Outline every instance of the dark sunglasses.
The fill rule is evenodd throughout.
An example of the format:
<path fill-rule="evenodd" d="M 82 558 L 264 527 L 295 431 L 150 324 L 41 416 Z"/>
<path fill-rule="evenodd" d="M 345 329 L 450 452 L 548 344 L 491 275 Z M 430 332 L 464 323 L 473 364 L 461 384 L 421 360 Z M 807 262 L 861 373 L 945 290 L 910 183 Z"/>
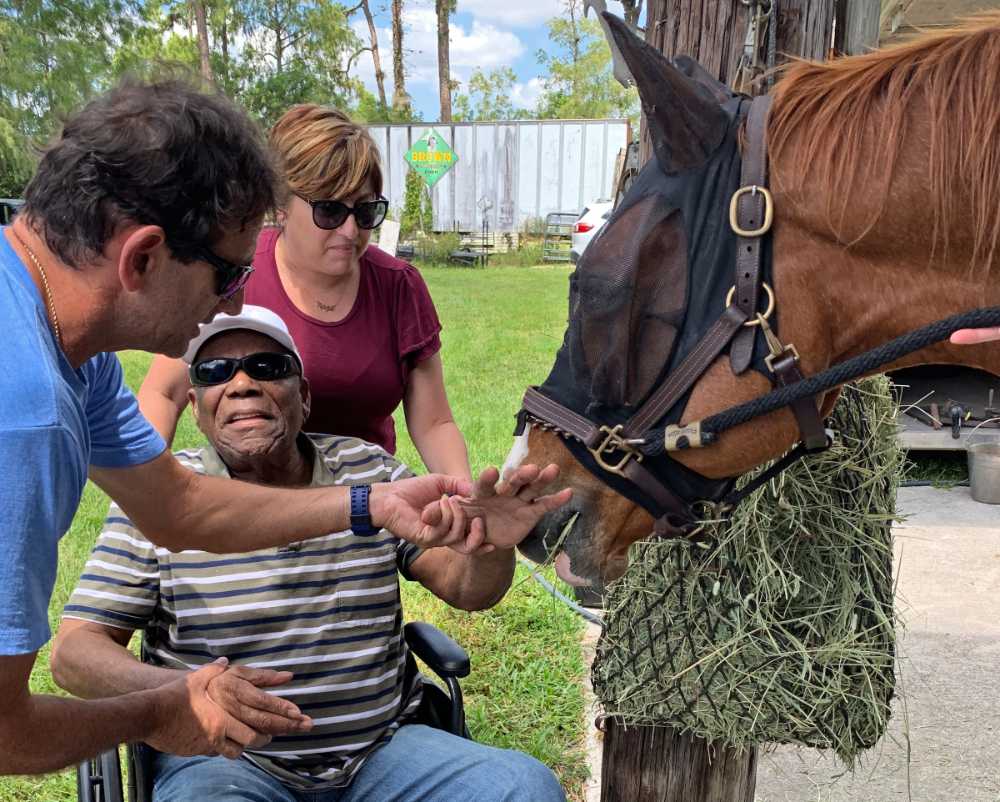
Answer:
<path fill-rule="evenodd" d="M 254 270 L 253 265 L 239 265 L 222 258 L 206 247 L 202 246 L 196 252 L 197 257 L 211 265 L 215 272 L 216 284 L 215 293 L 224 300 L 228 300 L 237 294 L 246 284 Z"/>
<path fill-rule="evenodd" d="M 203 360 L 192 365 L 189 371 L 191 383 L 196 386 L 211 386 L 229 382 L 240 369 L 253 379 L 260 381 L 277 381 L 299 373 L 297 360 L 291 354 L 268 352 L 262 352 L 249 355 L 243 358 L 221 357 Z"/>
<path fill-rule="evenodd" d="M 353 215 L 359 228 L 369 230 L 378 227 L 385 219 L 388 209 L 388 201 L 384 197 L 376 200 L 361 202 L 352 207 L 335 200 L 312 200 L 299 196 L 311 206 L 314 225 L 325 230 L 332 230 L 340 227 L 346 220 L 348 216 Z"/>

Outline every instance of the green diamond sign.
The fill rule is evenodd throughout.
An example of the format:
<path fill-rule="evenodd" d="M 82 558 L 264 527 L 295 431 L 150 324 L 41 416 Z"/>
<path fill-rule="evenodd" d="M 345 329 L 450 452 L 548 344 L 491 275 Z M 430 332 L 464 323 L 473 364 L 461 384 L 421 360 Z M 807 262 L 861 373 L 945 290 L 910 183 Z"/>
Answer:
<path fill-rule="evenodd" d="M 454 165 L 459 159 L 444 138 L 433 129 L 429 129 L 420 139 L 419 138 L 405 154 L 405 159 L 416 172 L 422 177 L 429 188 L 433 187 Z"/>

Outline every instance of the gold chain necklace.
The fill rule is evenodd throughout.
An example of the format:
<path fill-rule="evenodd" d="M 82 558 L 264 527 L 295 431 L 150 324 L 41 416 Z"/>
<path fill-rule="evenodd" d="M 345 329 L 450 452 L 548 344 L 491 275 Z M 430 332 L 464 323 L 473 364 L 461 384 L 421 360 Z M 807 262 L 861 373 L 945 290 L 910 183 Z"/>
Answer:
<path fill-rule="evenodd" d="M 52 292 L 45 272 L 38 258 L 32 250 L 18 233 L 15 228 L 11 227 L 11 230 L 15 237 L 27 253 L 33 263 L 41 278 L 46 297 L 47 307 L 52 319 L 53 327 L 59 347 L 64 350 L 60 326 L 54 303 Z"/>

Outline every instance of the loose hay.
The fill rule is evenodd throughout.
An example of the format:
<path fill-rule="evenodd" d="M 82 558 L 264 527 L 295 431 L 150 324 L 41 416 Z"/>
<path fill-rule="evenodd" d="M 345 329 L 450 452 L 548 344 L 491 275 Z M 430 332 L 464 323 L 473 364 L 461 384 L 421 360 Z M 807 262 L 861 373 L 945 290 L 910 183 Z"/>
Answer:
<path fill-rule="evenodd" d="M 861 750 L 872 746 L 886 729 L 894 683 L 894 636 L 891 528 L 904 458 L 895 435 L 895 404 L 887 379 L 877 377 L 846 387 L 832 417 L 838 441 L 825 453 L 805 458 L 747 498 L 728 521 L 710 521 L 696 539 L 640 541 L 631 548 L 629 571 L 607 590 L 604 627 L 593 668 L 593 685 L 606 713 L 628 724 L 664 724 L 709 740 L 742 747 L 764 742 L 791 743 L 831 749 L 850 767 Z"/>

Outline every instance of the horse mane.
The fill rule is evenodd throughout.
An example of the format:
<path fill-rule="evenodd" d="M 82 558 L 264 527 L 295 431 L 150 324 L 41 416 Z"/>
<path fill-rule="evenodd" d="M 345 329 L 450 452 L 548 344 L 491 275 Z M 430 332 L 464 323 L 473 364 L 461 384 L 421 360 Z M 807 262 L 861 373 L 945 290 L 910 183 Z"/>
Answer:
<path fill-rule="evenodd" d="M 967 19 L 958 27 L 927 34 L 908 43 L 829 62 L 796 61 L 785 68 L 776 88 L 768 126 L 769 150 L 776 161 L 787 152 L 792 173 L 798 182 L 809 176 L 810 186 L 826 194 L 828 222 L 838 237 L 837 210 L 841 221 L 860 191 L 871 198 L 873 178 L 882 180 L 879 214 L 884 213 L 909 124 L 913 125 L 913 102 L 920 102 L 929 127 L 928 203 L 933 209 L 933 254 L 941 244 L 948 251 L 948 232 L 961 216 L 971 214 L 973 237 L 972 265 L 983 259 L 991 266 L 1000 246 L 1000 12 L 990 12 Z M 875 226 L 873 221 L 868 229 L 849 239 L 856 243 Z"/>

